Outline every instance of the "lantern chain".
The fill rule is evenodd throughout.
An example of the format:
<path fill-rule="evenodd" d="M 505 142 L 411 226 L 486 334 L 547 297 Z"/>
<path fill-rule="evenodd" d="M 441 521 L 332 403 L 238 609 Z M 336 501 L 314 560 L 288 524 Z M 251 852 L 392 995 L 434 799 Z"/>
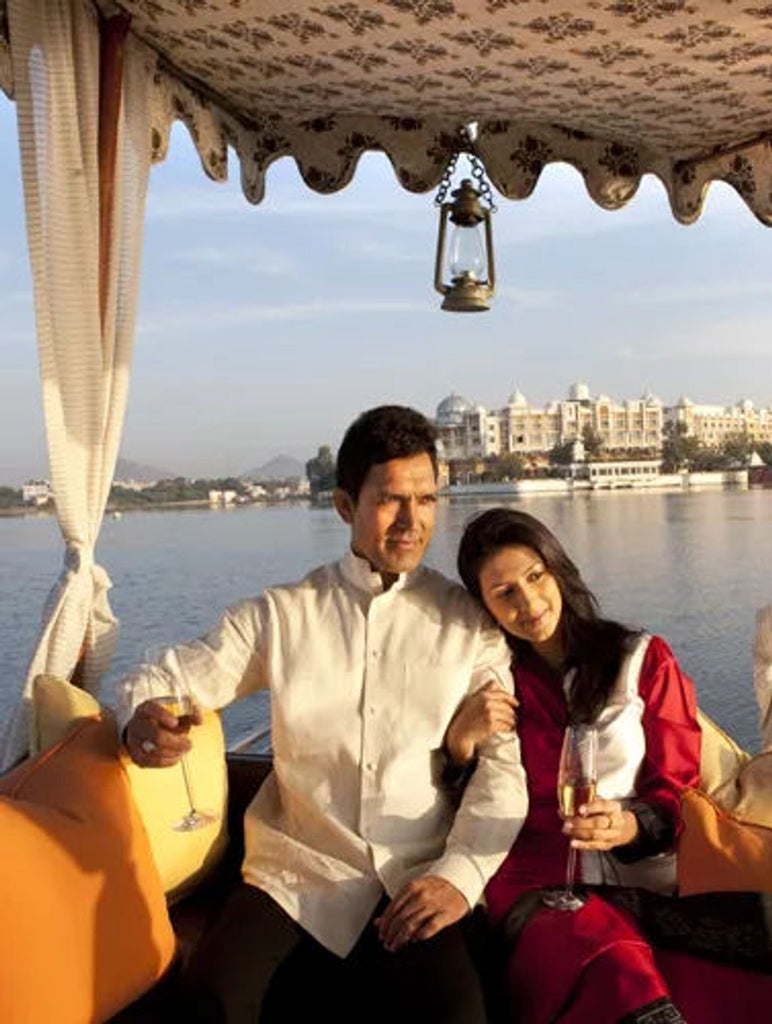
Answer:
<path fill-rule="evenodd" d="M 468 157 L 471 168 L 471 175 L 475 182 L 480 196 L 488 205 L 491 212 L 496 212 L 497 208 L 494 201 L 491 187 L 486 177 L 484 165 L 474 151 L 474 142 L 467 128 L 462 128 L 460 132 L 461 144 L 447 164 L 443 173 L 438 191 L 434 201 L 436 206 L 442 206 L 446 199 L 452 183 L 459 156 L 463 153 Z"/>
<path fill-rule="evenodd" d="M 469 154 L 472 176 L 477 184 L 481 199 L 487 202 L 491 213 L 496 212 L 497 208 L 494 201 L 491 187 L 485 175 L 485 170 L 481 160 L 474 154 Z"/>
<path fill-rule="evenodd" d="M 446 199 L 450 188 L 458 159 L 459 151 L 457 151 L 446 165 L 437 194 L 434 201 L 436 206 L 442 206 Z"/>

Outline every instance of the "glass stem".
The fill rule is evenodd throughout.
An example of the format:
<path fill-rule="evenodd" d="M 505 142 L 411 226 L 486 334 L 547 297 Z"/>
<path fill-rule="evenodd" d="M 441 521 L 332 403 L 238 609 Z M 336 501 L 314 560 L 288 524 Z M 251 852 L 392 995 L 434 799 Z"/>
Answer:
<path fill-rule="evenodd" d="M 185 787 L 189 803 L 191 813 L 195 813 L 195 808 L 192 791 L 187 762 L 187 758 L 183 755 L 180 760 Z"/>
<path fill-rule="evenodd" d="M 566 896 L 572 895 L 575 874 L 576 862 L 576 849 L 571 845 L 569 845 L 567 861 L 565 891 Z"/>

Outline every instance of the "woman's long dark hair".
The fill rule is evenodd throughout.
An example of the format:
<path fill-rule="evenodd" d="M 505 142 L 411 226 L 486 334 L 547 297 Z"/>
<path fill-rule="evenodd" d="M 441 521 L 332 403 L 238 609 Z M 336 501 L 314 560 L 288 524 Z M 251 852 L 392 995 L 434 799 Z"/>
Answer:
<path fill-rule="evenodd" d="M 557 539 L 545 525 L 529 514 L 508 508 L 494 508 L 479 515 L 467 524 L 460 543 L 457 562 L 459 575 L 469 592 L 484 606 L 479 580 L 480 571 L 486 560 L 504 547 L 525 546 L 537 552 L 544 565 L 555 578 L 561 594 L 563 607 L 558 630 L 564 657 L 563 670 L 575 669 L 569 696 L 569 717 L 574 722 L 588 722 L 594 720 L 606 704 L 624 657 L 638 633 L 619 623 L 600 617 L 597 600 L 584 582 L 578 570 Z M 506 633 L 508 642 L 516 654 L 531 648 L 528 643 Z"/>

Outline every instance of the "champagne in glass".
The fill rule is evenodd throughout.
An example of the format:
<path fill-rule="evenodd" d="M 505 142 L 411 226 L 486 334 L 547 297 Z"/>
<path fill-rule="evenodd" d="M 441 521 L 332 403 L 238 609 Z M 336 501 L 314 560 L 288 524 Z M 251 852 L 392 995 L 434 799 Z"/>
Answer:
<path fill-rule="evenodd" d="M 565 818 L 574 817 L 577 813 L 579 807 L 590 802 L 595 799 L 596 791 L 596 783 L 592 780 L 579 780 L 569 779 L 559 785 L 559 806 L 561 817 Z"/>
<path fill-rule="evenodd" d="M 153 701 L 160 704 L 171 714 L 178 718 L 176 731 L 187 733 L 193 723 L 193 700 L 189 690 L 185 671 L 180 661 L 176 659 L 177 670 L 173 672 L 159 665 L 163 651 L 153 649 L 145 657 L 145 669 L 147 680 L 147 691 Z M 196 807 L 187 756 L 183 754 L 180 758 L 179 764 L 182 772 L 188 805 L 188 809 L 181 818 L 172 824 L 172 828 L 177 831 L 190 831 L 205 827 L 216 822 L 219 816 L 213 812 Z"/>
<path fill-rule="evenodd" d="M 591 725 L 569 725 L 565 731 L 558 770 L 557 789 L 559 811 L 563 819 L 576 816 L 579 807 L 595 799 L 597 780 L 597 729 Z M 576 849 L 569 844 L 565 888 L 545 893 L 542 901 L 548 906 L 555 909 L 574 911 L 583 906 L 584 900 L 573 892 L 576 861 Z"/>

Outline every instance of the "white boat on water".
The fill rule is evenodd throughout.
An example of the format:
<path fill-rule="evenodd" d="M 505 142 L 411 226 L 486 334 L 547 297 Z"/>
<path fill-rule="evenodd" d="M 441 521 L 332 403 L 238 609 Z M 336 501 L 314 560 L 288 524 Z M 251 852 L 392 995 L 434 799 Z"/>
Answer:
<path fill-rule="evenodd" d="M 145 195 L 151 163 L 164 159 L 173 121 L 185 121 L 209 177 L 223 179 L 231 149 L 239 166 L 245 201 L 260 202 L 269 166 L 282 156 L 293 156 L 308 187 L 327 194 L 346 186 L 363 151 L 384 151 L 405 188 L 422 193 L 437 188 L 460 150 L 475 158 L 504 198 L 525 199 L 547 163 L 564 160 L 582 173 L 591 199 L 610 210 L 631 200 L 644 173 L 661 179 L 675 218 L 686 225 L 698 219 L 709 183 L 728 181 L 762 223 L 772 224 L 772 117 L 769 101 L 770 10 L 715 0 L 700 4 L 646 0 L 580 5 L 547 0 L 381 0 L 311 6 L 298 0 L 121 0 L 0 0 L 0 87 L 16 102 L 51 473 L 64 545 L 63 572 L 53 589 L 17 711 L 6 727 L 3 762 L 22 765 L 6 777 L 0 804 L 6 834 L 5 945 L 0 953 L 0 1016 L 13 1024 L 83 1024 L 124 1012 L 123 1021 L 158 1019 L 159 1007 L 123 1008 L 165 972 L 175 950 L 164 898 L 197 882 L 225 843 L 221 832 L 196 846 L 147 845 L 147 779 L 126 784 L 105 729 L 82 724 L 113 652 L 117 624 L 106 599 L 110 580 L 93 558 L 121 439 L 131 365 Z M 484 308 L 494 279 L 492 257 L 486 281 L 459 295 L 437 265 L 448 308 Z M 266 766 L 238 758 L 230 764 L 234 812 Z M 712 752 L 730 788 L 748 760 L 726 740 Z M 210 755 L 223 760 L 216 721 L 207 732 Z M 34 679 L 71 680 L 76 686 L 38 686 L 33 707 Z M 69 719 L 80 721 L 75 734 L 61 731 Z M 186 913 L 177 909 L 176 924 L 182 935 Z M 48 750 L 25 762 L 31 746 Z"/>

